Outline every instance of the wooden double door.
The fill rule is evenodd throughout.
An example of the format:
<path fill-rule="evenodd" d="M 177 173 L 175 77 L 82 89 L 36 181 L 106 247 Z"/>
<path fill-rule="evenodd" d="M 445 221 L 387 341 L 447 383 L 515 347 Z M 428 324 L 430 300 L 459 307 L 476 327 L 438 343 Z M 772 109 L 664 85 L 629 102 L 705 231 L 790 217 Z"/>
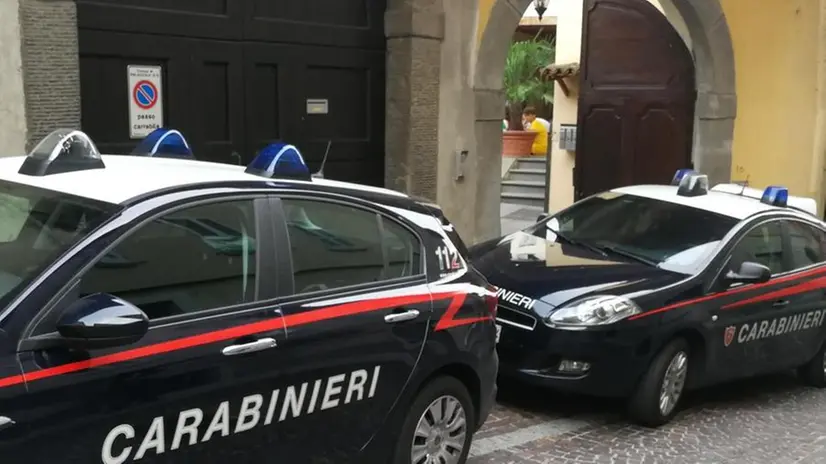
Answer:
<path fill-rule="evenodd" d="M 645 0 L 586 0 L 584 4 L 582 54 L 578 116 L 578 129 L 574 181 L 576 199 L 617 187 L 635 184 L 669 182 L 677 169 L 692 167 L 692 151 L 695 99 L 695 69 L 692 54 L 681 37 L 661 12 Z"/>
<path fill-rule="evenodd" d="M 384 146 L 385 42 L 383 30 L 384 0 L 228 0 L 78 0 L 82 113 L 82 126 L 106 153 L 128 153 L 138 141 L 130 139 L 127 74 L 127 65 L 156 65 L 162 68 L 164 126 L 181 130 L 193 146 L 197 159 L 246 165 L 262 147 L 276 140 L 296 144 L 314 170 L 320 164 L 328 142 L 332 143 L 325 173 L 332 178 L 379 185 L 383 182 Z M 318 104 L 308 106 L 308 100 L 326 101 L 326 112 L 317 112 Z"/>

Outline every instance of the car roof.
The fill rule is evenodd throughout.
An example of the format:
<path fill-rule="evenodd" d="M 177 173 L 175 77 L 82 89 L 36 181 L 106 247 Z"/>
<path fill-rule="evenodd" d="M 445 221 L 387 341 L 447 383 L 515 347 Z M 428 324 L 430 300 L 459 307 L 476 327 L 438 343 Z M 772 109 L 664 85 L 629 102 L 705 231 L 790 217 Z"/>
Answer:
<path fill-rule="evenodd" d="M 0 158 L 0 180 L 8 181 L 42 188 L 114 204 L 120 204 L 136 197 L 175 187 L 207 183 L 246 182 L 260 182 L 263 187 L 274 181 L 311 188 L 318 186 L 393 196 L 407 198 L 405 194 L 387 189 L 326 179 L 315 179 L 308 181 L 275 178 L 271 179 L 244 172 L 246 167 L 220 163 L 181 159 L 123 155 L 101 155 L 106 169 L 93 169 L 40 176 L 30 176 L 17 173 L 25 158 L 21 156 Z"/>
<path fill-rule="evenodd" d="M 741 221 L 755 214 L 770 211 L 791 211 L 788 209 L 766 204 L 757 199 L 719 191 L 709 190 L 707 194 L 692 197 L 677 195 L 678 186 L 654 185 L 638 185 L 614 189 L 610 192 L 627 194 L 664 201 L 689 207 L 700 209 L 730 217 Z"/>

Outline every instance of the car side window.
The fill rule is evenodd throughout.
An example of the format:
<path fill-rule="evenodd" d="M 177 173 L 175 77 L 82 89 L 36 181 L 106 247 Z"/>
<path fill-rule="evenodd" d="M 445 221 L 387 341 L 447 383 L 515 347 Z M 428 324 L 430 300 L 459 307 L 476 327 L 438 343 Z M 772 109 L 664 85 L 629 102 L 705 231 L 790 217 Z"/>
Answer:
<path fill-rule="evenodd" d="M 416 236 L 400 224 L 379 214 L 337 203 L 323 201 L 285 198 L 283 202 L 290 241 L 294 273 L 295 291 L 299 294 L 418 275 L 422 273 L 421 244 Z"/>
<path fill-rule="evenodd" d="M 749 261 L 758 263 L 767 266 L 773 274 L 781 273 L 787 271 L 783 258 L 783 252 L 781 227 L 779 221 L 774 221 L 757 226 L 744 235 L 732 251 L 728 269 L 737 272 L 743 262 Z"/>
<path fill-rule="evenodd" d="M 826 234 L 821 230 L 809 225 L 795 221 L 787 221 L 786 228 L 790 240 L 792 269 L 798 269 L 826 261 Z"/>
<path fill-rule="evenodd" d="M 156 319 L 248 302 L 254 300 L 256 280 L 255 214 L 253 200 L 238 200 L 199 205 L 170 213 L 141 226 L 101 258 L 80 280 L 80 296 L 101 292 L 115 295 L 139 307 L 152 319 Z"/>

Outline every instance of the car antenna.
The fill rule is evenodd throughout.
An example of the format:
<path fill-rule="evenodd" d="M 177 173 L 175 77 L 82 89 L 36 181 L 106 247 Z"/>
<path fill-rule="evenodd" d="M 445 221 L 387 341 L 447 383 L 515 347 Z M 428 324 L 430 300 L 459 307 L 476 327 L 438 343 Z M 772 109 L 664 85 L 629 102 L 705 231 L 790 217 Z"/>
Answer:
<path fill-rule="evenodd" d="M 330 150 L 332 142 L 332 140 L 328 141 L 326 149 L 319 171 L 312 175 L 313 178 L 324 178 L 324 174 L 323 172 Z"/>
<path fill-rule="evenodd" d="M 742 196 L 745 190 L 745 189 L 748 185 L 748 180 L 750 176 L 750 174 L 746 177 L 745 181 L 742 182 L 742 186 L 740 194 Z"/>

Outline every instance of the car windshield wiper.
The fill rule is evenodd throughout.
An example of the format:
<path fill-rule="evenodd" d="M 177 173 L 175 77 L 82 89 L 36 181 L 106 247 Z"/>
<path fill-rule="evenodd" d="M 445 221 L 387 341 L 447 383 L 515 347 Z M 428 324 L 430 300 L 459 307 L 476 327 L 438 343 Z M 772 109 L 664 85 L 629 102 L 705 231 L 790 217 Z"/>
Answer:
<path fill-rule="evenodd" d="M 659 266 L 659 262 L 632 252 L 626 250 L 618 247 L 615 245 L 605 245 L 597 247 L 604 252 L 611 252 L 618 255 L 634 260 L 641 263 L 655 267 Z"/>
<path fill-rule="evenodd" d="M 571 245 L 578 246 L 588 249 L 604 257 L 608 256 L 606 252 L 599 247 L 593 245 L 586 242 L 582 242 L 577 240 L 574 240 L 559 232 L 555 231 L 551 229 L 547 229 L 559 238 Z"/>

